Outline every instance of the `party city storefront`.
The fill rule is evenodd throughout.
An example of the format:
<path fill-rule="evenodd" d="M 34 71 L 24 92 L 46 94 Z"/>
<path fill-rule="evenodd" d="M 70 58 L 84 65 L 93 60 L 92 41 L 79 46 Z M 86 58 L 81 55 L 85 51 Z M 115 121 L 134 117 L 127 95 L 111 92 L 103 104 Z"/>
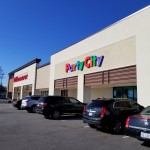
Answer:
<path fill-rule="evenodd" d="M 147 7 L 127 17 L 103 30 L 94 34 L 91 36 L 86 38 L 79 42 L 74 44 L 51 56 L 49 91 L 49 95 L 58 95 L 71 96 L 75 97 L 81 101 L 88 102 L 92 99 L 99 98 L 107 98 L 118 97 L 123 98 L 127 97 L 136 101 L 145 106 L 149 105 L 148 101 L 149 97 L 148 91 L 150 83 L 149 74 L 150 76 L 150 66 L 149 68 L 150 60 L 150 27 L 150 7 Z"/>

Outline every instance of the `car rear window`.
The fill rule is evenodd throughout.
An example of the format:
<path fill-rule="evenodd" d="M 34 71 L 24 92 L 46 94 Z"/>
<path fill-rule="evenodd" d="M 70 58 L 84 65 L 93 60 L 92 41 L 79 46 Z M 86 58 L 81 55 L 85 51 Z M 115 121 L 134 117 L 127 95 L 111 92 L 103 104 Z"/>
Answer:
<path fill-rule="evenodd" d="M 39 97 L 41 98 L 37 101 L 40 103 L 45 102 L 45 99 L 47 98 L 43 97 Z"/>
<path fill-rule="evenodd" d="M 39 97 L 31 97 L 32 100 L 37 100 L 41 97 L 37 96 Z"/>
<path fill-rule="evenodd" d="M 113 101 L 107 100 L 92 100 L 92 102 L 90 104 L 89 103 L 87 107 L 89 108 L 92 107 L 101 107 L 110 105 L 112 102 Z"/>
<path fill-rule="evenodd" d="M 48 97 L 41 97 L 39 100 L 39 102 L 42 102 L 50 104 L 62 103 L 64 100 L 63 99 L 65 98 L 58 96 L 50 96 Z"/>
<path fill-rule="evenodd" d="M 150 106 L 146 108 L 139 114 L 144 115 L 150 115 Z"/>
<path fill-rule="evenodd" d="M 25 97 L 21 100 L 25 100 L 30 98 L 29 97 Z"/>
<path fill-rule="evenodd" d="M 129 102 L 130 101 L 118 101 L 117 103 L 116 101 L 114 107 L 121 107 L 126 108 L 130 108 L 131 106 Z"/>

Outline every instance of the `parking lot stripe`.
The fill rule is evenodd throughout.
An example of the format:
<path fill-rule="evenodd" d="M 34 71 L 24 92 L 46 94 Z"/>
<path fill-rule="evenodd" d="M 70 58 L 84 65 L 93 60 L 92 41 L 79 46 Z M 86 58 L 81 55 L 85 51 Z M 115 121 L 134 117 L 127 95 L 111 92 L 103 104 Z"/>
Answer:
<path fill-rule="evenodd" d="M 124 136 L 121 138 L 129 138 L 129 136 Z"/>
<path fill-rule="evenodd" d="M 84 128 L 88 128 L 90 126 L 84 126 Z"/>

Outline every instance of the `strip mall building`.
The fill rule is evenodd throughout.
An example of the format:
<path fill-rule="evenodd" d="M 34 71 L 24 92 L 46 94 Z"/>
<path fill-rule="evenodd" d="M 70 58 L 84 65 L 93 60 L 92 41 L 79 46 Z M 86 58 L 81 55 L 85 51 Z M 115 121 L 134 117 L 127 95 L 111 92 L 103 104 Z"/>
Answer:
<path fill-rule="evenodd" d="M 12 98 L 21 98 L 29 94 L 36 95 L 34 94 L 47 95 L 55 95 L 72 96 L 84 102 L 88 102 L 92 99 L 99 98 L 127 97 L 136 101 L 145 106 L 150 105 L 149 99 L 150 71 L 150 6 L 145 8 L 98 32 L 74 44 L 51 56 L 51 63 L 41 66 L 39 66 L 40 59 L 36 59 L 24 65 L 9 73 L 8 90 L 8 96 L 12 91 Z"/>

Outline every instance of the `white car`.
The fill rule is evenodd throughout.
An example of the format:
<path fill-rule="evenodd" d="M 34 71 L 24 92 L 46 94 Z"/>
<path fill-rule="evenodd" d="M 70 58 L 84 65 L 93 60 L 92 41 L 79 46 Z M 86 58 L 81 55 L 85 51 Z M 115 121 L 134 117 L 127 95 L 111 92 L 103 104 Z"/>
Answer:
<path fill-rule="evenodd" d="M 38 103 L 39 98 L 41 97 L 39 96 L 27 96 L 22 99 L 21 109 L 25 109 L 29 112 L 36 112 L 36 107 Z"/>

